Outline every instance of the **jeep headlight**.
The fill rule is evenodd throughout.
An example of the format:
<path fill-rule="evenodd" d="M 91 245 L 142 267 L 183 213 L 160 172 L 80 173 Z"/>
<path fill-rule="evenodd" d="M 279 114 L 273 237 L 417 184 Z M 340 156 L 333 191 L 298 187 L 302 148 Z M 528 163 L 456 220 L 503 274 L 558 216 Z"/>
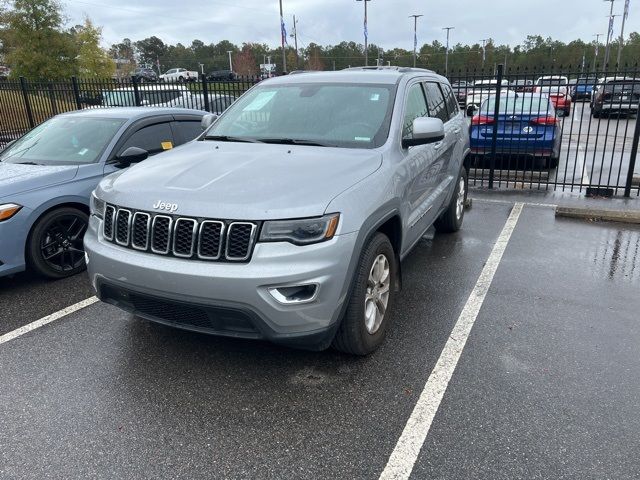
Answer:
<path fill-rule="evenodd" d="M 22 207 L 21 205 L 10 203 L 6 204 L 0 204 L 0 222 L 7 220 L 13 217 Z"/>
<path fill-rule="evenodd" d="M 93 191 L 91 195 L 90 209 L 90 213 L 96 216 L 101 219 L 105 218 L 104 217 L 105 206 L 105 202 L 97 197 Z"/>
<path fill-rule="evenodd" d="M 286 241 L 298 245 L 306 245 L 329 240 L 334 237 L 338 226 L 340 214 L 331 214 L 325 216 L 312 218 L 287 220 L 265 221 L 263 225 L 260 237 L 260 241 L 265 242 Z"/>

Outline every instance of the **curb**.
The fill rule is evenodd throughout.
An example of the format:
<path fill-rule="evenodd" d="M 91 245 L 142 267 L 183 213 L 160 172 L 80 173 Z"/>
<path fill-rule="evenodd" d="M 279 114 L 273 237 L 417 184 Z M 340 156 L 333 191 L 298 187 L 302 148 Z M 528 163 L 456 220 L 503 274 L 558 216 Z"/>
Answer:
<path fill-rule="evenodd" d="M 581 208 L 571 207 L 564 207 L 558 206 L 555 213 L 556 217 L 562 217 L 582 219 L 594 221 L 603 221 L 636 224 L 640 224 L 640 210 L 621 211 L 596 209 L 585 207 Z"/>

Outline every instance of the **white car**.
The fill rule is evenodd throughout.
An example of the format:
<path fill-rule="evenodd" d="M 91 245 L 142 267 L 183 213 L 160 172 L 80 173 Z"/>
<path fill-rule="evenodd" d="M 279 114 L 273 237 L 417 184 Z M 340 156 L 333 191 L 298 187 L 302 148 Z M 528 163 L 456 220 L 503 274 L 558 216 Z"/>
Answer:
<path fill-rule="evenodd" d="M 145 85 L 138 86 L 138 93 L 140 102 L 140 106 L 171 107 L 198 109 L 204 109 L 204 103 L 201 95 L 195 94 L 189 90 L 186 86 L 174 85 Z M 102 106 L 117 107 L 137 106 L 134 87 L 123 87 L 112 90 L 105 90 L 101 92 L 102 96 Z"/>
<path fill-rule="evenodd" d="M 491 95 L 495 95 L 498 83 L 497 79 L 489 79 L 485 80 L 479 80 L 475 81 L 471 89 L 467 94 L 465 111 L 468 116 L 472 116 L 479 108 L 482 103 Z M 502 88 L 501 90 L 501 94 L 506 94 L 512 91 L 509 81 L 507 79 L 503 79 L 501 83 Z"/>
<path fill-rule="evenodd" d="M 159 76 L 160 81 L 170 81 L 189 82 L 193 82 L 198 80 L 199 75 L 197 71 L 189 71 L 184 68 L 174 68 L 169 70 L 163 74 Z"/>

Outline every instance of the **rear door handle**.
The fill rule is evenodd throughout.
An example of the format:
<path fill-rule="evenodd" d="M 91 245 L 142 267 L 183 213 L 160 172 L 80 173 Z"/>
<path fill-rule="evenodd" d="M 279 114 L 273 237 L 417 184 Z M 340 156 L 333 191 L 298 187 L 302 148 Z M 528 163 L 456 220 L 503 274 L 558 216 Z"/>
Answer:
<path fill-rule="evenodd" d="M 454 128 L 454 133 L 458 134 L 459 132 L 460 134 L 461 129 L 459 128 L 455 129 Z"/>
<path fill-rule="evenodd" d="M 435 150 L 439 150 L 442 147 L 443 143 L 444 142 L 438 142 L 434 144 L 434 148 Z"/>

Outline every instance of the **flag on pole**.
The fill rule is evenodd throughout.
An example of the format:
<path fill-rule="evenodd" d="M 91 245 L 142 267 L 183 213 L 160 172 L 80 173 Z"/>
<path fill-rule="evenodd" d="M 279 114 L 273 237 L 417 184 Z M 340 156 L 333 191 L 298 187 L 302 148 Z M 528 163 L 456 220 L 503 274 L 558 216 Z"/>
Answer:
<path fill-rule="evenodd" d="M 364 35 L 366 41 L 368 38 L 368 31 L 367 24 L 367 20 L 365 17 L 364 24 Z"/>
<path fill-rule="evenodd" d="M 287 37 L 287 33 L 284 20 L 282 16 L 281 17 L 281 30 L 282 44 L 285 45 L 285 44 L 288 45 Z"/>
<path fill-rule="evenodd" d="M 627 20 L 628 18 L 629 12 L 630 0 L 626 0 L 625 2 L 624 15 L 624 19 Z"/>
<path fill-rule="evenodd" d="M 608 40 L 609 40 L 613 38 L 614 24 L 615 17 L 613 16 L 611 16 L 609 21 Z"/>

